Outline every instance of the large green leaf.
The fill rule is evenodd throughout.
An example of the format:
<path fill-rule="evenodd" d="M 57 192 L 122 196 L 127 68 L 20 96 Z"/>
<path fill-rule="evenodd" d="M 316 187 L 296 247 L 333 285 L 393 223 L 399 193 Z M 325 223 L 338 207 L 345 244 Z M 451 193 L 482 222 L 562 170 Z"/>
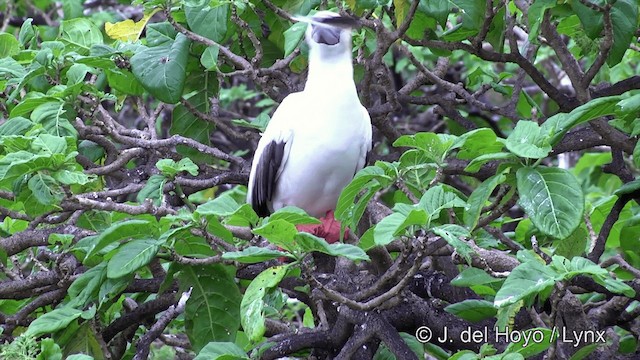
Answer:
<path fill-rule="evenodd" d="M 211 145 L 210 137 L 215 128 L 214 124 L 197 117 L 187 107 L 182 104 L 174 106 L 170 131 L 171 135 L 177 134 L 191 138 L 205 145 Z M 216 95 L 206 89 L 202 88 L 195 94 L 187 99 L 190 105 L 202 113 L 206 114 L 210 113 L 210 97 Z M 178 152 L 195 160 L 204 162 L 210 161 L 211 157 L 196 150 L 190 147 L 180 146 Z M 213 81 L 213 76 L 208 74 L 201 75 L 206 78 L 205 81 Z"/>
<path fill-rule="evenodd" d="M 28 184 L 29 189 L 33 192 L 39 202 L 44 205 L 52 205 L 57 203 L 63 198 L 64 194 L 59 184 L 54 178 L 41 172 L 38 172 L 29 179 Z"/>
<path fill-rule="evenodd" d="M 103 38 L 102 33 L 98 27 L 88 18 L 76 18 L 62 21 L 60 28 L 60 40 L 64 43 L 68 51 L 74 51 L 82 55 L 89 55 L 90 49 L 93 45 L 103 44 Z"/>
<path fill-rule="evenodd" d="M 436 220 L 439 218 L 441 210 L 459 207 L 465 207 L 466 203 L 449 187 L 441 184 L 431 188 L 424 193 L 419 202 L 418 206 L 425 210 L 431 221 Z"/>
<path fill-rule="evenodd" d="M 359 171 L 351 182 L 342 191 L 339 198 L 335 212 L 335 218 L 345 225 L 355 227 L 360 219 L 368 202 L 375 192 L 392 181 L 392 178 L 385 174 L 384 170 L 377 166 L 368 166 Z M 367 190 L 365 195 L 361 196 L 358 202 L 354 204 L 355 198 L 365 189 Z"/>
<path fill-rule="evenodd" d="M 64 306 L 53 310 L 36 318 L 29 326 L 26 332 L 26 334 L 33 336 L 39 336 L 45 334 L 51 333 L 64 328 L 76 319 L 82 315 L 83 311 L 68 306 Z"/>
<path fill-rule="evenodd" d="M 186 331 L 194 350 L 198 352 L 212 341 L 231 342 L 235 340 L 236 333 L 240 326 L 240 309 L 241 295 L 232 275 L 224 266 L 217 264 L 206 266 L 183 266 L 179 277 L 181 290 L 192 287 L 191 295 L 185 307 L 185 323 Z"/>
<path fill-rule="evenodd" d="M 145 89 L 155 97 L 164 102 L 173 104 L 178 102 L 181 98 L 185 83 L 186 75 L 186 68 L 189 52 L 189 48 L 190 40 L 182 34 L 177 34 L 174 40 L 165 41 L 160 45 L 152 47 L 147 47 L 133 55 L 130 60 L 133 74 L 142 84 Z"/>
<path fill-rule="evenodd" d="M 99 288 L 106 279 L 106 271 L 107 263 L 103 262 L 86 271 L 77 278 L 71 285 L 68 290 L 69 297 L 71 298 L 69 305 L 76 308 L 83 308 L 92 300 L 97 297 Z"/>
<path fill-rule="evenodd" d="M 584 196 L 580 185 L 574 175 L 564 169 L 543 167 L 522 167 L 516 172 L 519 203 L 537 228 L 545 234 L 560 239 L 564 239 L 574 232 L 582 220 L 584 212 Z"/>
<path fill-rule="evenodd" d="M 148 264 L 154 258 L 160 247 L 161 243 L 155 239 L 138 239 L 130 242 L 120 247 L 118 250 L 108 262 L 107 271 L 107 278 L 119 278 L 133 273 L 139 268 Z"/>
<path fill-rule="evenodd" d="M 289 253 L 281 251 L 266 248 L 251 246 L 240 251 L 230 252 L 223 253 L 222 257 L 224 259 L 237 261 L 243 263 L 256 263 L 270 260 L 275 259 L 282 257 L 289 256 Z"/>
<path fill-rule="evenodd" d="M 440 164 L 454 143 L 454 137 L 444 134 L 439 134 L 428 132 L 423 132 L 412 135 L 404 135 L 398 138 L 392 145 L 396 147 L 410 147 L 418 149 L 424 152 L 425 155 L 433 162 Z"/>
<path fill-rule="evenodd" d="M 6 33 L 2 33 L 0 36 L 0 58 L 10 57 L 18 53 L 20 49 L 20 44 L 13 34 Z"/>
<path fill-rule="evenodd" d="M 391 242 L 408 227 L 413 225 L 426 226 L 429 219 L 428 213 L 421 209 L 413 209 L 408 214 L 404 214 L 397 212 L 391 214 L 380 221 L 374 228 L 374 240 L 376 245 L 381 246 L 387 245 Z"/>
<path fill-rule="evenodd" d="M 574 127 L 586 122 L 602 116 L 614 114 L 616 110 L 617 103 L 621 100 L 621 96 L 612 96 L 593 99 L 587 103 L 576 108 L 569 113 L 559 113 L 547 119 L 541 127 L 541 134 L 550 136 L 549 144 L 553 146 L 563 138 L 565 133 Z"/>
<path fill-rule="evenodd" d="M 619 280 L 612 278 L 609 272 L 586 258 L 576 257 L 570 260 L 560 256 L 553 256 L 551 264 L 547 265 L 540 260 L 533 258 L 528 259 L 513 270 L 509 275 L 493 300 L 496 307 L 506 307 L 530 296 L 539 294 L 553 286 L 556 282 L 570 279 L 578 275 L 585 275 L 589 276 L 612 292 L 620 293 L 626 296 L 634 296 L 635 293 L 633 289 Z"/>
<path fill-rule="evenodd" d="M 618 0 L 613 5 L 611 9 L 611 21 L 613 29 L 613 43 L 606 63 L 611 67 L 621 62 L 633 38 L 638 26 L 638 4 L 637 0 Z"/>
<path fill-rule="evenodd" d="M 352 260 L 363 260 L 367 261 L 370 260 L 367 254 L 360 248 L 356 246 L 348 244 L 338 243 L 329 244 L 325 239 L 321 238 L 305 232 L 301 232 L 295 236 L 295 249 L 306 253 L 313 252 L 319 252 L 335 256 L 342 256 Z"/>
<path fill-rule="evenodd" d="M 449 305 L 444 310 L 467 321 L 476 322 L 495 316 L 497 311 L 493 303 L 485 300 L 469 299 L 461 302 Z"/>
<path fill-rule="evenodd" d="M 202 349 L 194 359 L 195 360 L 242 360 L 246 359 L 249 360 L 249 358 L 245 352 L 239 347 L 235 343 L 227 342 L 210 342 Z"/>
<path fill-rule="evenodd" d="M 591 8 L 590 8 L 579 1 L 572 1 L 570 4 L 573 10 L 579 18 L 581 24 L 584 29 L 586 34 L 589 38 L 594 39 L 600 36 L 602 31 L 604 27 L 603 17 L 603 13 Z M 604 1 L 600 0 L 595 0 L 594 2 L 600 5 L 604 5 Z"/>
<path fill-rule="evenodd" d="M 242 299 L 241 306 L 241 321 L 244 332 L 251 341 L 256 342 L 260 340 L 266 331 L 265 320 L 265 303 L 264 299 L 265 295 L 280 283 L 288 271 L 288 266 L 277 266 L 265 270 L 256 277 L 248 286 Z"/>
<path fill-rule="evenodd" d="M 516 125 L 513 131 L 506 140 L 505 144 L 508 150 L 521 157 L 539 159 L 546 157 L 551 150 L 551 146 L 549 142 L 548 134 L 542 132 L 540 127 L 536 122 L 520 120 Z"/>
<path fill-rule="evenodd" d="M 446 224 L 432 228 L 431 231 L 437 235 L 441 236 L 444 239 L 465 259 L 467 263 L 471 263 L 471 257 L 474 252 L 470 245 L 465 241 L 472 236 L 467 229 L 455 224 Z"/>
<path fill-rule="evenodd" d="M 536 328 L 532 329 L 528 329 L 523 331 L 519 341 L 513 342 L 510 343 L 505 350 L 505 353 L 519 354 L 526 359 L 534 356 L 548 349 L 555 341 L 558 334 L 553 330 L 545 328 Z"/>
<path fill-rule="evenodd" d="M 460 147 L 457 157 L 461 159 L 473 159 L 481 155 L 500 152 L 504 146 L 503 142 L 498 140 L 497 136 L 491 129 L 485 128 L 481 128 L 465 133 L 459 137 L 454 144 L 454 147 Z"/>
<path fill-rule="evenodd" d="M 229 4 L 223 4 L 219 3 L 213 7 L 209 5 L 209 2 L 204 2 L 200 5 L 196 6 L 185 6 L 185 13 L 188 24 L 191 30 L 198 34 L 206 37 L 219 43 L 224 40 L 227 30 L 227 22 L 229 15 Z"/>
<path fill-rule="evenodd" d="M 293 238 L 298 232 L 294 225 L 282 219 L 271 221 L 253 230 L 254 234 L 262 236 L 269 240 L 269 242 L 291 252 L 293 252 L 295 248 L 293 242 Z"/>
<path fill-rule="evenodd" d="M 447 20 L 450 10 L 450 6 L 449 2 L 438 0 L 422 0 L 418 6 L 418 10 L 433 18 L 444 28 L 445 28 Z"/>
<path fill-rule="evenodd" d="M 85 258 L 85 260 L 96 254 L 110 244 L 122 240 L 130 238 L 136 239 L 137 238 L 147 237 L 155 232 L 150 231 L 156 225 L 144 220 L 129 220 L 116 223 L 101 232 L 93 239 Z"/>
<path fill-rule="evenodd" d="M 307 23 L 303 22 L 297 22 L 284 32 L 284 40 L 285 38 L 284 47 L 284 55 L 285 57 L 292 53 L 298 45 L 304 36 L 307 27 Z"/>
<path fill-rule="evenodd" d="M 69 121 L 65 107 L 63 102 L 53 101 L 51 102 L 43 103 L 35 108 L 32 112 L 30 117 L 33 122 L 41 124 L 49 134 L 62 137 L 66 136 L 77 137 L 77 132 Z"/>
<path fill-rule="evenodd" d="M 506 180 L 505 171 L 502 172 L 491 177 L 478 186 L 469 197 L 467 203 L 468 203 L 463 218 L 465 225 L 470 229 L 475 229 L 483 208 L 493 192 L 495 188 Z"/>

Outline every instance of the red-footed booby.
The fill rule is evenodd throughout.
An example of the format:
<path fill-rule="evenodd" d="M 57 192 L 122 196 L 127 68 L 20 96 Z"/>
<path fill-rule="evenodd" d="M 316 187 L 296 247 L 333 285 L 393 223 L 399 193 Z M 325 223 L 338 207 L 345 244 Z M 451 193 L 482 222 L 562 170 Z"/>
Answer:
<path fill-rule="evenodd" d="M 309 68 L 304 91 L 290 94 L 279 105 L 258 144 L 254 157 L 249 180 L 247 200 L 259 215 L 266 216 L 272 212 L 286 206 L 298 206 L 314 217 L 321 217 L 334 210 L 341 191 L 352 179 L 356 172 L 364 167 L 367 153 L 371 150 L 372 133 L 370 116 L 359 100 L 353 77 L 351 28 L 356 24 L 353 20 L 328 11 L 321 11 L 303 21 L 310 23 L 306 31 L 306 40 L 309 45 Z"/>

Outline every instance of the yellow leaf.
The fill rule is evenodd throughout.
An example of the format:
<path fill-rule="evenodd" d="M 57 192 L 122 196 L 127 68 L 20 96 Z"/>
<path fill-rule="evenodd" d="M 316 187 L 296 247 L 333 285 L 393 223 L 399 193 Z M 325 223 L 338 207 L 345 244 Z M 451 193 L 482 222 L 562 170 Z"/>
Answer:
<path fill-rule="evenodd" d="M 160 9 L 156 9 L 151 13 L 143 17 L 140 21 L 136 22 L 130 19 L 115 23 L 115 24 L 108 22 L 105 23 L 105 31 L 109 37 L 115 40 L 128 41 L 137 41 L 140 37 L 142 31 L 151 17 Z"/>
<path fill-rule="evenodd" d="M 405 18 L 406 17 L 410 7 L 410 2 L 406 0 L 393 0 L 393 3 L 395 8 L 395 12 L 396 22 L 398 27 L 402 24 Z"/>

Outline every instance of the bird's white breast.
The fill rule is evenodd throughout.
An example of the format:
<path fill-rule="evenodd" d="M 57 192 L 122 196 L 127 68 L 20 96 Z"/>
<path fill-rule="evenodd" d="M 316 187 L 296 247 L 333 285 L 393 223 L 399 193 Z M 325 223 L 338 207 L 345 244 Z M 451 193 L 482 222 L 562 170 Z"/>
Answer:
<path fill-rule="evenodd" d="M 303 101 L 296 104 L 306 110 L 299 114 L 305 114 L 292 123 L 293 136 L 288 160 L 279 178 L 273 201 L 274 210 L 289 205 L 301 207 L 314 216 L 324 216 L 327 211 L 334 209 L 341 190 L 351 181 L 360 160 L 365 155 L 362 151 L 367 141 L 366 131 L 370 124 L 365 112 L 357 97 L 347 98 L 337 98 L 330 96 L 324 99 L 315 98 L 312 102 Z M 303 99 L 313 99 L 313 96 L 299 96 Z"/>

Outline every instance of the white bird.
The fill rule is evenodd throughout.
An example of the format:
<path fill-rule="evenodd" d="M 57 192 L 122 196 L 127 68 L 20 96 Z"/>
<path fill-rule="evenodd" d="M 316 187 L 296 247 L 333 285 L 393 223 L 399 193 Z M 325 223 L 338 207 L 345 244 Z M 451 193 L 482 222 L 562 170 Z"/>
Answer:
<path fill-rule="evenodd" d="M 306 40 L 309 45 L 309 66 L 307 80 L 303 91 L 287 95 L 275 112 L 259 142 L 253 160 L 248 187 L 247 200 L 259 215 L 265 216 L 285 206 L 298 206 L 314 217 L 321 217 L 334 210 L 340 193 L 358 171 L 364 167 L 367 153 L 371 150 L 372 133 L 370 117 L 365 107 L 360 103 L 353 78 L 351 29 L 356 21 L 328 11 L 320 11 L 309 19 L 302 20 L 309 23 L 306 33 Z"/>

